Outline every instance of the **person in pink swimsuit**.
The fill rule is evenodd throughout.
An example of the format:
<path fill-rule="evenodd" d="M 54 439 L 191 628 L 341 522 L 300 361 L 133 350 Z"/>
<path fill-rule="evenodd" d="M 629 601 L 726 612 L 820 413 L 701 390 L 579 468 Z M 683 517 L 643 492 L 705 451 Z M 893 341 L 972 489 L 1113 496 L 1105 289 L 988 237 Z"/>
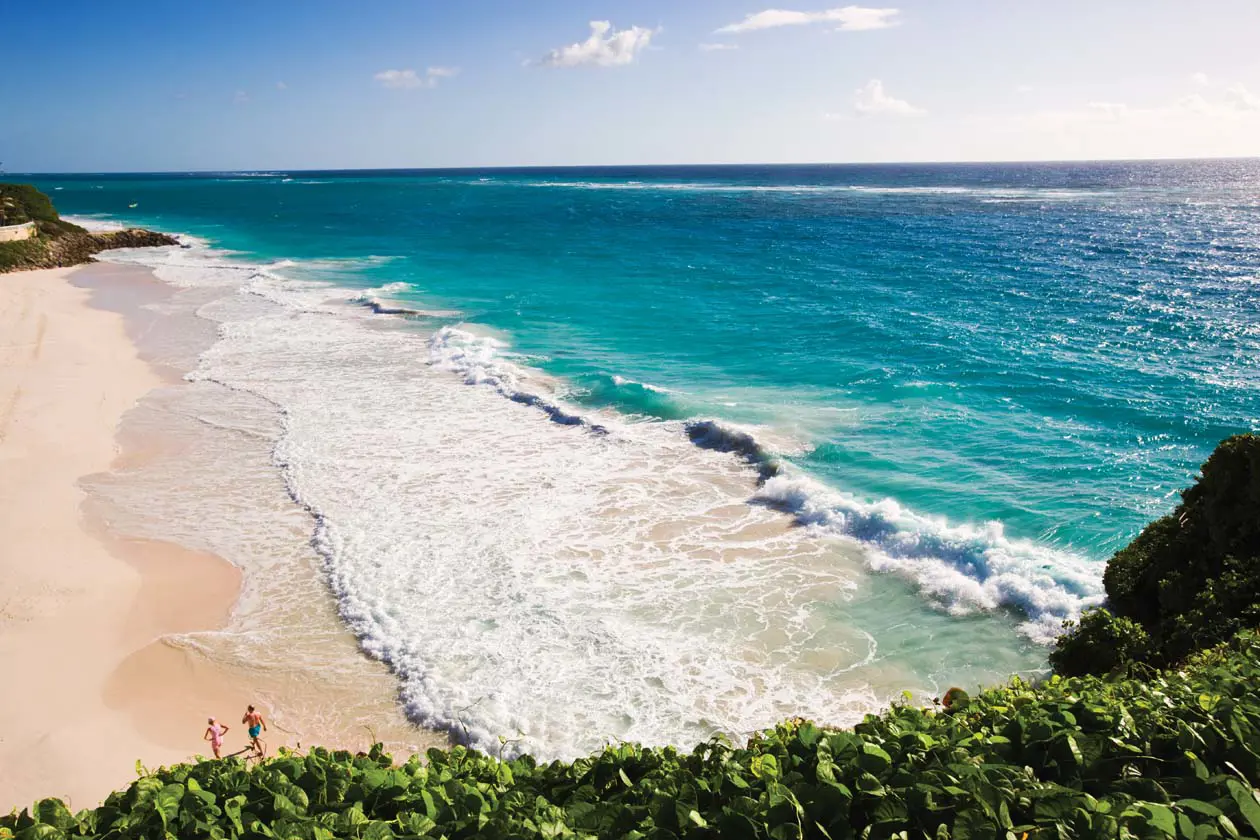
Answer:
<path fill-rule="evenodd" d="M 223 736 L 229 731 L 229 727 L 225 725 L 217 724 L 215 717 L 209 717 L 208 725 L 202 740 L 210 741 L 215 758 L 221 758 L 220 751 L 221 749 Z"/>

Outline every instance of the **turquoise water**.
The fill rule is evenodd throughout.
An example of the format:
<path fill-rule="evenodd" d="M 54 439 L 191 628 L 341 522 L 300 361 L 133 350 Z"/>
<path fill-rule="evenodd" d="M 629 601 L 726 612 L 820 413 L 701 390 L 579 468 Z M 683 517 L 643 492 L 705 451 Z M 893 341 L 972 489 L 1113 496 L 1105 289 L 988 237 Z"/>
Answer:
<path fill-rule="evenodd" d="M 917 650 L 901 655 L 915 674 L 948 672 L 954 627 L 973 635 L 977 612 L 1018 631 L 995 637 L 992 657 L 953 663 L 986 674 L 1036 665 L 1054 626 L 1100 598 L 1101 563 L 1149 520 L 1167 511 L 1219 439 L 1260 425 L 1260 161 L 1040 165 L 741 167 L 36 177 L 64 214 L 123 220 L 203 237 L 227 260 L 259 267 L 274 278 L 325 283 L 408 323 L 427 339 L 414 364 L 455 373 L 547 418 L 573 423 L 595 438 L 610 417 L 682 431 L 688 440 L 749 462 L 758 476 L 744 501 L 861 548 L 867 569 L 891 573 L 865 607 L 815 604 L 835 620 Z M 894 628 L 907 622 L 941 641 L 925 647 Z M 901 599 L 893 616 L 879 609 L 884 596 Z"/>

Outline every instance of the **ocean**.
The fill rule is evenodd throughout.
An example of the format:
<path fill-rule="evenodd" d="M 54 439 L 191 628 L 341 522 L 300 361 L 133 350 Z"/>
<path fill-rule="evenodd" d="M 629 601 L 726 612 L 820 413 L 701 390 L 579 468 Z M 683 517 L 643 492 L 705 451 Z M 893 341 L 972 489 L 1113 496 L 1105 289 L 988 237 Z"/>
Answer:
<path fill-rule="evenodd" d="M 201 422 L 263 440 L 344 620 L 366 652 L 391 666 L 409 718 L 482 748 L 571 757 L 616 740 L 687 744 L 724 732 L 736 738 L 795 714 L 844 725 L 906 691 L 917 699 L 1044 670 L 1047 646 L 1062 623 L 1102 600 L 1102 565 L 1148 521 L 1169 511 L 1219 439 L 1260 425 L 1260 160 L 1071 164 L 686 167 L 33 176 L 63 214 L 97 223 L 123 222 L 186 235 L 188 247 L 104 254 L 106 260 L 144 264 L 177 288 L 199 290 L 196 314 L 218 331 L 187 378 L 214 395 L 193 412 Z M 145 534 L 189 541 L 170 521 L 240 533 L 231 551 L 203 535 L 198 541 L 277 581 L 287 574 L 259 516 L 190 514 L 186 488 L 230 494 L 213 457 L 145 502 Z"/>

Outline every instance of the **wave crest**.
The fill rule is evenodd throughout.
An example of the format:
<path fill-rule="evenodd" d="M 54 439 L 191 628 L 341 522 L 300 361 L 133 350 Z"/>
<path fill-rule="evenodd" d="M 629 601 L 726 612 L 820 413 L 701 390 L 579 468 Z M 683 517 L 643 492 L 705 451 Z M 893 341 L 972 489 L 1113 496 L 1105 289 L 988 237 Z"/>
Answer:
<path fill-rule="evenodd" d="M 766 480 L 753 499 L 790 514 L 802 525 L 819 527 L 856 540 L 865 545 L 867 564 L 874 571 L 895 574 L 915 584 L 930 602 L 953 613 L 964 614 L 979 610 L 1014 609 L 1027 617 L 1020 630 L 1035 641 L 1048 644 L 1060 633 L 1063 621 L 1077 619 L 1083 609 L 1101 604 L 1104 599 L 1098 565 L 1076 555 L 1005 535 L 1003 525 L 994 521 L 980 526 L 951 524 L 942 519 L 919 515 L 889 498 L 872 504 L 828 487 L 808 477 L 783 473 Z"/>
<path fill-rule="evenodd" d="M 531 378 L 525 370 L 507 360 L 504 354 L 505 343 L 489 336 L 478 335 L 457 327 L 447 326 L 437 330 L 429 340 L 430 366 L 462 375 L 465 384 L 490 386 L 512 401 L 539 409 L 553 421 L 562 425 L 583 426 L 595 433 L 603 434 L 608 431 L 603 425 L 591 422 L 553 400 L 525 389 L 522 384 Z"/>

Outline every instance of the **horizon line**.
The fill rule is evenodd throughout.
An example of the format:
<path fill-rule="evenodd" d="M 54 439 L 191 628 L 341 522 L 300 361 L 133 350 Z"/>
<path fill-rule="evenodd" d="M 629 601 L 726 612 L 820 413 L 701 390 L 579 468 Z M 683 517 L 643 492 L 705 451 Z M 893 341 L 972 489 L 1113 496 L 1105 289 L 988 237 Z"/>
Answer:
<path fill-rule="evenodd" d="M 1131 163 L 1162 163 L 1260 160 L 1260 155 L 1242 155 L 1183 157 L 1085 158 L 962 160 L 844 161 L 665 163 L 540 164 L 511 164 L 444 166 L 403 166 L 328 168 L 285 168 L 281 167 L 150 170 L 73 170 L 51 171 L 0 171 L 0 178 L 16 176 L 99 175 L 207 175 L 237 173 L 263 174 L 274 173 L 426 172 L 615 169 L 720 168 L 743 167 L 815 167 L 944 166 L 1026 165 Z"/>

